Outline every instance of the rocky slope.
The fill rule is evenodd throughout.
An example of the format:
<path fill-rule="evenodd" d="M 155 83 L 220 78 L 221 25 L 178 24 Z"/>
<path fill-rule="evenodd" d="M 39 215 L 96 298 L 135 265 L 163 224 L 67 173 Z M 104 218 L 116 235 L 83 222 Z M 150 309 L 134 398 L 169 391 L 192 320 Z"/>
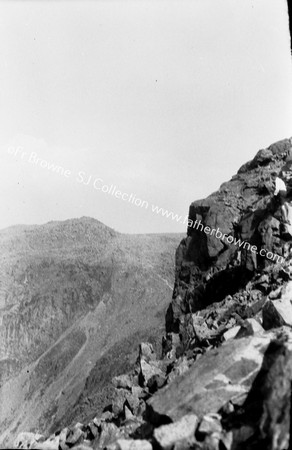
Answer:
<path fill-rule="evenodd" d="M 150 340 L 157 349 L 161 346 L 161 336 L 164 326 L 164 317 L 173 285 L 175 248 L 181 239 L 181 235 L 123 235 L 90 218 L 83 218 L 62 222 L 52 222 L 42 226 L 18 226 L 0 231 L 0 337 L 0 415 L 2 448 L 10 445 L 19 431 L 25 429 L 56 430 L 58 426 L 67 424 L 70 418 L 87 416 L 102 410 L 108 403 L 113 389 L 109 383 L 113 376 L 133 367 L 139 342 L 143 340 Z M 78 400 L 82 393 L 82 400 Z"/>
<path fill-rule="evenodd" d="M 259 151 L 253 160 L 241 167 L 236 175 L 206 199 L 194 202 L 190 207 L 187 237 L 182 240 L 176 252 L 175 282 L 172 299 L 167 311 L 161 352 L 155 350 L 151 343 L 140 343 L 135 368 L 113 378 L 111 404 L 101 414 L 97 409 L 95 416 L 71 417 L 72 421 L 54 433 L 36 434 L 29 427 L 14 440 L 17 448 L 59 449 L 158 450 L 256 450 L 282 450 L 292 448 L 291 429 L 292 335 L 292 237 L 284 233 L 280 206 L 272 195 L 272 174 L 279 172 L 291 147 L 291 139 L 286 139 Z M 82 406 L 101 379 L 91 376 L 77 403 Z M 205 226 L 204 231 L 193 224 L 197 222 Z M 221 231 L 216 235 L 211 233 L 212 228 Z"/>

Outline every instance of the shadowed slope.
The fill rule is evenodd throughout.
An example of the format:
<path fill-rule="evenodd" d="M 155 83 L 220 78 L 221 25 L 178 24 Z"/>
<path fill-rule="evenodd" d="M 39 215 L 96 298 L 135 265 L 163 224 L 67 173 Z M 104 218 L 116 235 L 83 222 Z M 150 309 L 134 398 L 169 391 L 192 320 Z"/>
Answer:
<path fill-rule="evenodd" d="M 156 341 L 163 331 L 164 315 L 171 294 L 174 275 L 174 251 L 180 240 L 181 235 L 122 235 L 89 217 L 61 222 L 53 222 L 40 226 L 18 226 L 0 231 L 1 264 L 0 285 L 1 346 L 0 351 L 1 388 L 0 393 L 1 404 L 0 413 L 2 425 L 3 438 L 14 435 L 21 429 L 34 428 L 48 429 L 54 423 L 63 422 L 81 394 L 88 376 L 95 366 L 96 361 L 101 361 L 101 366 L 96 369 L 105 387 L 115 373 L 120 373 L 133 364 L 134 358 L 127 356 L 136 351 L 140 337 Z M 91 402 L 88 413 L 94 408 L 106 406 L 107 396 L 102 403 L 98 385 L 95 392 L 90 392 L 98 401 L 98 406 Z M 102 362 L 108 353 L 113 359 L 110 371 L 107 362 L 102 368 Z M 126 344 L 121 358 L 117 351 L 121 341 Z M 87 409 L 82 405 L 82 415 L 87 414 Z M 119 357 L 117 365 L 114 360 Z"/>

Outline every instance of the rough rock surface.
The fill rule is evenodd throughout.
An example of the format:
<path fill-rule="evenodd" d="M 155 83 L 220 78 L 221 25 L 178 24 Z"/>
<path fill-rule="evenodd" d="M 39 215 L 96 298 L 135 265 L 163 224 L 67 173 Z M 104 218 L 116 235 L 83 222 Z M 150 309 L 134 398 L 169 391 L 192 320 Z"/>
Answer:
<path fill-rule="evenodd" d="M 265 353 L 271 338 L 268 334 L 261 337 L 251 337 L 228 341 L 219 348 L 212 349 L 197 361 L 182 375 L 178 377 L 169 385 L 148 401 L 150 408 L 150 419 L 159 423 L 167 417 L 174 421 L 191 412 L 200 417 L 211 411 L 218 411 L 223 404 L 231 401 L 235 403 L 238 398 L 242 400 L 248 393 L 254 379 L 261 367 Z"/>
<path fill-rule="evenodd" d="M 234 177 L 206 199 L 194 202 L 190 207 L 187 237 L 183 239 L 176 252 L 176 270 L 173 297 L 166 314 L 165 333 L 162 339 L 162 354 L 157 356 L 151 343 L 144 342 L 140 345 L 135 368 L 113 379 L 113 393 L 111 403 L 99 417 L 89 417 L 84 425 L 72 423 L 56 432 L 39 437 L 31 435 L 26 439 L 18 437 L 15 442 L 19 448 L 28 448 L 28 440 L 42 439 L 42 448 L 69 448 L 67 438 L 73 437 L 70 448 L 83 448 L 117 450 L 286 450 L 292 448 L 291 426 L 292 344 L 291 314 L 292 290 L 292 242 L 283 231 L 280 205 L 273 197 L 272 173 L 278 173 L 285 163 L 285 159 L 291 147 L 292 139 L 286 139 L 258 152 L 253 160 L 242 166 Z M 194 227 L 195 220 L 204 228 L 219 230 L 223 236 L 216 236 Z M 239 240 L 236 245 L 226 242 L 228 236 Z M 241 245 L 244 241 L 255 246 L 257 253 L 248 246 Z"/>
<path fill-rule="evenodd" d="M 239 287 L 244 287 L 254 272 L 259 269 L 263 270 L 268 267 L 271 261 L 264 257 L 238 245 L 230 244 L 219 236 L 225 234 L 257 246 L 258 251 L 263 250 L 272 252 L 284 258 L 288 255 L 290 246 L 281 239 L 280 221 L 281 215 L 280 209 L 272 195 L 272 173 L 281 169 L 291 145 L 291 141 L 287 139 L 272 145 L 267 149 L 259 151 L 253 160 L 240 168 L 237 174 L 229 181 L 221 185 L 219 190 L 212 194 L 207 199 L 196 201 L 190 205 L 188 235 L 181 243 L 176 253 L 176 279 L 172 303 L 169 309 L 166 325 L 169 331 L 178 331 L 180 326 L 180 316 L 190 313 L 194 313 L 212 303 L 224 299 L 228 294 L 232 295 L 237 292 Z M 202 231 L 203 226 L 221 231 L 217 236 L 208 234 Z"/>
<path fill-rule="evenodd" d="M 166 425 L 162 425 L 154 430 L 154 438 L 160 447 L 164 450 L 170 450 L 176 445 L 180 445 L 184 444 L 189 446 L 195 443 L 195 433 L 197 428 L 198 422 L 198 417 L 194 414 L 189 414 L 180 418 L 177 422 Z"/>
<path fill-rule="evenodd" d="M 291 302 L 292 298 L 292 282 L 289 281 L 279 299 L 275 300 L 268 300 L 265 304 L 263 310 L 263 327 L 267 330 L 274 327 L 279 326 L 286 325 L 292 327 L 292 306 Z"/>
<path fill-rule="evenodd" d="M 239 409 L 225 418 L 225 427 L 233 429 L 234 446 L 239 449 L 277 449 L 282 450 L 291 448 L 290 436 L 291 422 L 290 414 L 291 404 L 292 360 L 292 349 L 291 332 L 290 335 L 290 342 L 286 342 L 288 336 L 283 336 L 276 339 L 271 342 L 266 352 L 262 366 L 244 403 Z"/>

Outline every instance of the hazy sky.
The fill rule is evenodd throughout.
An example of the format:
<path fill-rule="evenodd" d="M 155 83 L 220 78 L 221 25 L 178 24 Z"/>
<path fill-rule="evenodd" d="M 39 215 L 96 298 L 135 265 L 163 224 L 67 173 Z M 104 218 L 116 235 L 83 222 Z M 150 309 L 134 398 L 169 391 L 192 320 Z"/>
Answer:
<path fill-rule="evenodd" d="M 65 1 L 1 1 L 0 6 L 0 185 L 1 192 L 0 228 L 15 224 L 31 224 L 90 215 L 121 232 L 152 232 L 185 231 L 186 225 L 153 213 L 151 204 L 157 205 L 184 217 L 191 202 L 213 192 L 259 150 L 278 140 L 292 136 L 292 76 L 287 8 L 285 0 L 169 0 Z M 123 200 L 100 190 L 112 185 L 123 194 Z M 137 206 L 129 201 L 131 195 L 144 201 L 144 207 Z M 65 171 L 53 172 L 55 166 L 61 166 Z"/>

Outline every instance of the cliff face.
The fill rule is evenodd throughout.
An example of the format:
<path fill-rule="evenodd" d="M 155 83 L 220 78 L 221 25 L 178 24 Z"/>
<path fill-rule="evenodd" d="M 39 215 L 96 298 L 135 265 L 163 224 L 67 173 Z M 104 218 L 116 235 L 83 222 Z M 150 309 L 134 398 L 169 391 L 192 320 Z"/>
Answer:
<path fill-rule="evenodd" d="M 46 413 L 53 417 L 48 423 L 58 425 L 55 434 L 52 427 L 42 436 L 32 433 L 21 433 L 14 442 L 17 448 L 61 449 L 156 450 L 257 450 L 283 450 L 291 447 L 292 321 L 292 236 L 284 232 L 281 205 L 273 198 L 273 176 L 280 171 L 291 145 L 291 139 L 286 139 L 258 152 L 253 160 L 241 167 L 236 175 L 207 198 L 191 203 L 187 235 L 181 242 L 176 252 L 175 282 L 172 299 L 165 316 L 165 333 L 162 339 L 162 350 L 157 352 L 151 342 L 140 344 L 135 366 L 132 370 L 126 366 L 124 375 L 113 373 L 111 361 L 118 361 L 126 341 L 122 341 L 117 351 L 110 352 L 111 357 L 98 360 L 88 373 L 86 382 L 65 423 L 59 411 L 56 417 L 54 408 Z M 96 387 L 103 383 L 99 368 L 101 364 L 106 364 L 113 376 L 109 404 L 102 413 L 97 405 L 100 398 Z M 138 331 L 141 323 L 154 314 L 151 307 L 145 308 L 134 339 L 139 339 Z M 60 345 L 50 355 L 60 365 L 60 359 L 56 356 L 67 344 L 60 341 Z M 23 421 L 18 429 L 34 431 L 28 422 Z M 124 283 L 125 278 L 117 276 L 117 287 Z M 115 333 L 114 327 L 108 326 L 107 337 Z M 65 404 L 61 402 L 64 412 L 70 399 L 67 393 Z M 137 323 L 137 316 L 131 315 L 129 323 Z M 64 390 L 72 390 L 72 378 Z M 116 323 L 121 317 L 119 313 L 110 324 Z M 83 345 L 81 334 L 74 338 Z M 76 358 L 69 353 L 68 360 Z M 90 341 L 95 347 L 98 341 Z M 157 264 L 155 271 L 161 270 Z"/>
<path fill-rule="evenodd" d="M 289 246 L 281 232 L 281 211 L 272 194 L 273 190 L 273 174 L 278 173 L 285 163 L 285 159 L 291 147 L 291 139 L 286 139 L 272 145 L 266 149 L 260 150 L 252 160 L 241 167 L 236 175 L 229 181 L 222 184 L 219 189 L 204 200 L 195 201 L 191 204 L 189 212 L 189 224 L 187 236 L 181 243 L 176 252 L 176 275 L 173 299 L 167 314 L 166 325 L 167 331 L 179 332 L 180 322 L 180 315 L 185 321 L 188 313 L 194 313 L 212 303 L 221 301 L 229 295 L 235 294 L 239 288 L 244 288 L 255 273 L 260 272 L 269 267 L 271 263 L 280 262 L 289 255 Z M 206 226 L 208 233 L 202 230 Z M 232 243 L 227 242 L 228 235 Z M 209 230 L 214 230 L 212 236 Z"/>

